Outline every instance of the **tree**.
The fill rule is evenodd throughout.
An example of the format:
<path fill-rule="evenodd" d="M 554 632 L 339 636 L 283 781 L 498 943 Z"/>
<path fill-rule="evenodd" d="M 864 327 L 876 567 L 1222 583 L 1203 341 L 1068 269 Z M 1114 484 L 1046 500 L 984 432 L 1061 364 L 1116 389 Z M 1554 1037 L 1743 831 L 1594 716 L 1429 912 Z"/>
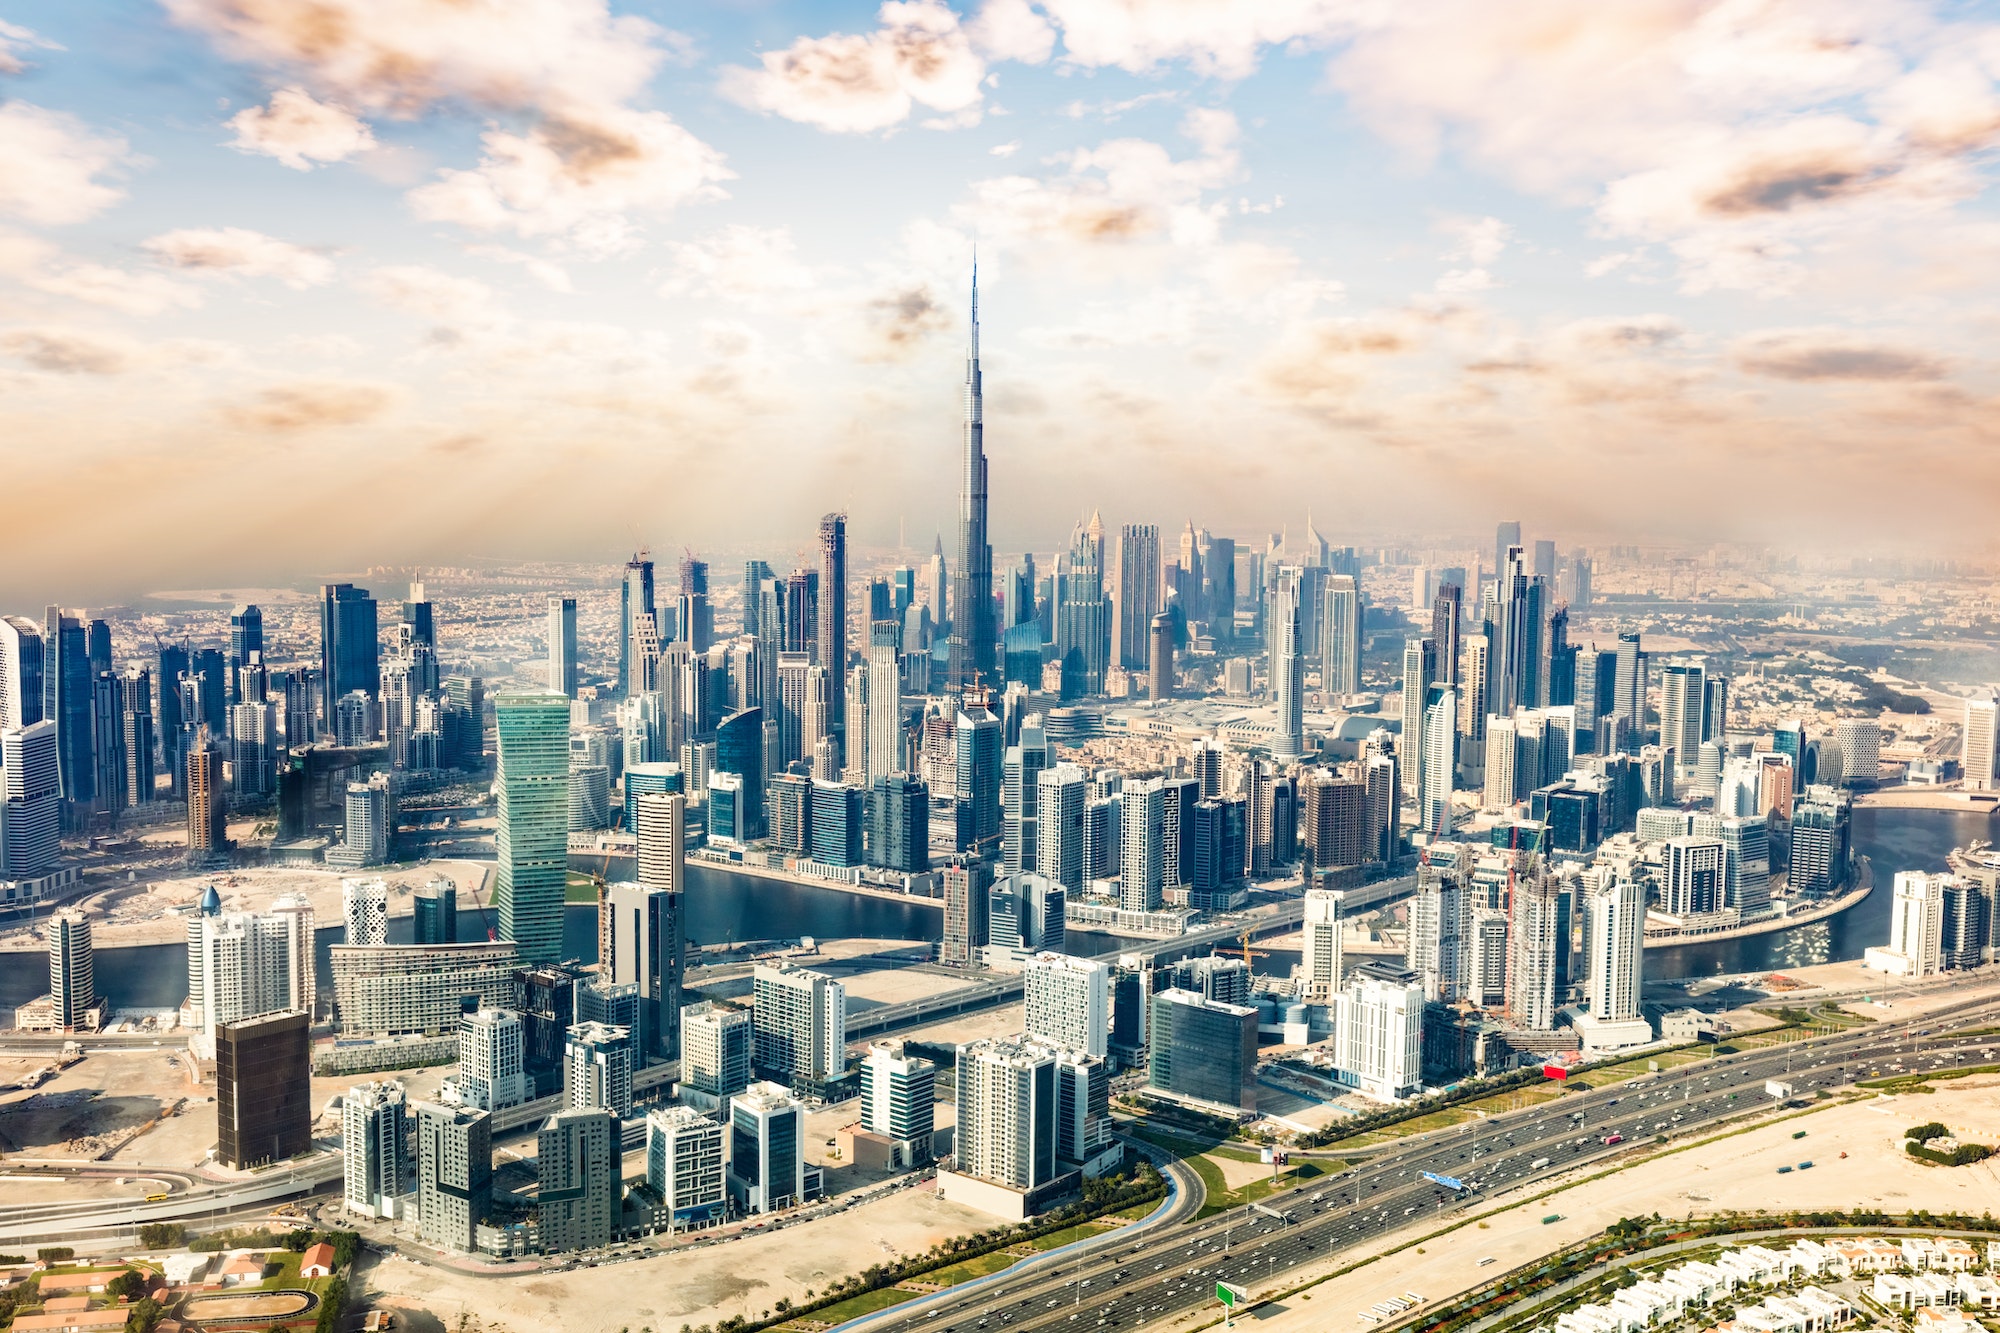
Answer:
<path fill-rule="evenodd" d="M 136 1270 L 128 1268 L 110 1280 L 106 1285 L 106 1289 L 109 1294 L 123 1300 L 132 1300 L 145 1293 L 147 1286 L 144 1276 Z"/>
<path fill-rule="evenodd" d="M 164 1315 L 165 1311 L 164 1307 L 150 1297 L 143 1297 L 132 1306 L 125 1324 L 126 1333 L 151 1333 Z"/>
<path fill-rule="evenodd" d="M 171 1222 L 143 1224 L 139 1230 L 141 1246 L 149 1250 L 171 1249 L 183 1243 L 186 1233 L 182 1224 Z"/>

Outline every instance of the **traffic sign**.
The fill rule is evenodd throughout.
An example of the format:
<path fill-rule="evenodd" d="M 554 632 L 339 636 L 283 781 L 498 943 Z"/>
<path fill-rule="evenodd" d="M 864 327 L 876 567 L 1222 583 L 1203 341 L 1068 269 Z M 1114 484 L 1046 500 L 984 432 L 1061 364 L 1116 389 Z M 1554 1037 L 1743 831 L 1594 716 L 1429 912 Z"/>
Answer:
<path fill-rule="evenodd" d="M 1247 1293 L 1244 1289 L 1226 1282 L 1218 1281 L 1216 1285 L 1216 1298 L 1225 1306 L 1232 1310 L 1247 1299 Z"/>

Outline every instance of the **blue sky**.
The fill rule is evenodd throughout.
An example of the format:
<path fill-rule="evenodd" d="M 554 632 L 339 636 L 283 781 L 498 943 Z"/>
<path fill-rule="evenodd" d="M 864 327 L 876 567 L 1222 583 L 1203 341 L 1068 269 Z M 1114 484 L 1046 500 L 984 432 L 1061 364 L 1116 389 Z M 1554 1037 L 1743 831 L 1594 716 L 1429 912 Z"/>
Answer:
<path fill-rule="evenodd" d="M 2000 130 L 2000 14 L 1991 6 L 1789 0 L 1523 0 L 1007 0 L 665 7 L 584 0 L 189 0 L 0 4 L 0 447 L 16 497 L 0 586 L 23 596 L 109 588 L 136 565 L 180 585 L 478 554 L 613 558 L 636 534 L 658 547 L 785 540 L 838 503 L 861 541 L 919 540 L 951 516 L 968 262 L 980 246 L 996 540 L 1050 550 L 1080 513 L 1261 535 L 1312 513 L 1335 539 L 1445 541 L 1507 515 L 1573 540 L 1689 538 L 1971 546 L 1990 542 L 1996 495 L 1990 348 L 2000 235 L 1987 189 Z"/>

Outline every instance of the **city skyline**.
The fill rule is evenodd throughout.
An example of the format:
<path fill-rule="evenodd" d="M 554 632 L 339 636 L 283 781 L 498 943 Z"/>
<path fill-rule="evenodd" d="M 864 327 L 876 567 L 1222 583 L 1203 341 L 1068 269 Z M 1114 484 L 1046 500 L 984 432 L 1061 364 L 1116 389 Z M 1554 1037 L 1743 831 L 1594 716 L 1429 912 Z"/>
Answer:
<path fill-rule="evenodd" d="M 1978 510 L 2000 482 L 1983 415 L 1991 373 L 1978 348 L 1996 253 L 1984 158 L 2000 124 L 1987 25 L 1943 7 L 1540 5 L 1509 23 L 1432 4 L 1381 17 L 1330 5 L 1188 11 L 1073 1 L 780 6 L 670 30 L 651 6 L 535 1 L 501 9 L 329 0 L 323 32 L 254 0 L 134 1 L 84 10 L 29 4 L 0 27 L 0 418 L 20 505 L 7 583 L 125 594 L 139 566 L 170 587 L 240 582 L 245 549 L 286 579 L 383 562 L 613 558 L 619 547 L 781 539 L 832 505 L 850 514 L 858 547 L 952 531 L 963 440 L 960 363 L 975 241 L 984 267 L 995 546 L 1054 550 L 1079 511 L 1115 499 L 1111 522 L 1195 520 L 1226 532 L 1301 524 L 1308 507 L 1339 532 L 1478 527 L 1498 512 L 1573 538 L 1979 543 Z M 87 516 L 100 534 L 83 558 L 60 534 Z"/>

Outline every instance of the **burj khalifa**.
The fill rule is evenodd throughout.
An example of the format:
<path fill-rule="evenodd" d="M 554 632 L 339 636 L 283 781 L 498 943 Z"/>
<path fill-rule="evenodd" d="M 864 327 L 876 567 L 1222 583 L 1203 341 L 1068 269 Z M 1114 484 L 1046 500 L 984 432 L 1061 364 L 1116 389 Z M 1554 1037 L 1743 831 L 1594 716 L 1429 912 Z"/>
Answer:
<path fill-rule="evenodd" d="M 948 647 L 950 691 L 960 694 L 977 686 L 993 686 L 997 683 L 995 615 L 992 592 L 992 553 L 988 533 L 988 476 L 984 451 L 976 263 L 973 270 L 970 331 L 965 378 L 964 474 L 961 493 L 958 561 L 952 582 Z"/>

